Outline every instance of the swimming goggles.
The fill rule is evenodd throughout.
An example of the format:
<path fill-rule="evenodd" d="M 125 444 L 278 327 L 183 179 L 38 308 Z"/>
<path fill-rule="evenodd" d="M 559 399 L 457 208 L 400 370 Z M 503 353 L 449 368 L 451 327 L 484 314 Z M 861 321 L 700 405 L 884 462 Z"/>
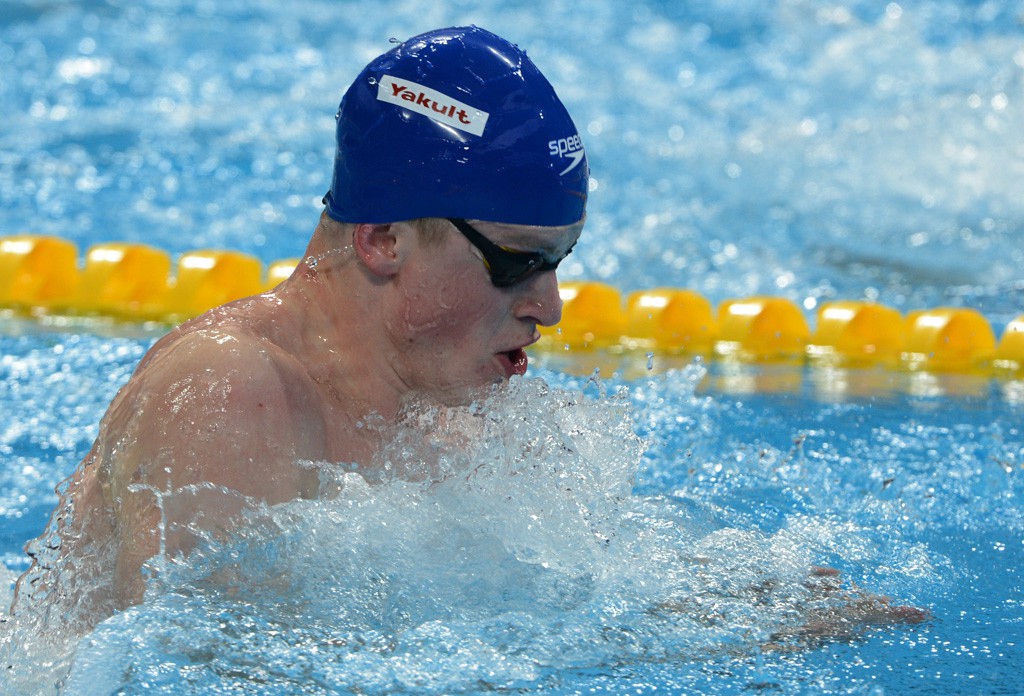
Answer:
<path fill-rule="evenodd" d="M 508 287 L 525 280 L 538 273 L 555 270 L 560 263 L 572 250 L 571 248 L 561 257 L 552 259 L 539 252 L 513 250 L 493 243 L 469 224 L 464 218 L 445 218 L 452 224 L 480 251 L 493 285 L 497 287 Z"/>

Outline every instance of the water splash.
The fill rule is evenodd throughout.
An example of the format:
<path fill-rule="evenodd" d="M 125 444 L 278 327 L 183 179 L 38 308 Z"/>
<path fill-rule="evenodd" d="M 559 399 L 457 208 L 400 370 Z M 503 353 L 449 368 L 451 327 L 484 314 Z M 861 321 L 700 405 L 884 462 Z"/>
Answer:
<path fill-rule="evenodd" d="M 816 601 L 805 584 L 812 561 L 806 522 L 769 534 L 721 523 L 714 510 L 681 498 L 633 493 L 647 444 L 631 415 L 638 396 L 590 377 L 577 387 L 556 389 L 541 379 L 518 379 L 459 409 L 410 401 L 397 425 L 366 424 L 384 430 L 389 444 L 379 453 L 373 478 L 333 465 L 310 462 L 321 473 L 322 497 L 269 507 L 256 505 L 228 540 L 207 539 L 187 560 L 163 561 L 144 602 L 106 621 L 79 643 L 67 681 L 67 693 L 145 689 L 153 693 L 288 687 L 369 693 L 444 693 L 536 685 L 570 670 L 602 668 L 626 662 L 686 661 L 718 654 L 749 653 L 781 633 L 795 631 Z M 652 380 L 647 391 L 692 396 L 703 370 L 694 368 Z"/>

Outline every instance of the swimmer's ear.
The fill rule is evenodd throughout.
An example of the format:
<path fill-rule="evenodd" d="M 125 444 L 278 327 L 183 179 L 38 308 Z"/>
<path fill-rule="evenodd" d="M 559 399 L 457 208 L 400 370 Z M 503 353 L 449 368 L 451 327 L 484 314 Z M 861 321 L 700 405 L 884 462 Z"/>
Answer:
<path fill-rule="evenodd" d="M 366 267 L 373 273 L 380 276 L 392 276 L 397 272 L 403 262 L 405 250 L 400 238 L 404 231 L 394 224 L 358 224 L 353 233 L 353 243 L 355 251 Z"/>

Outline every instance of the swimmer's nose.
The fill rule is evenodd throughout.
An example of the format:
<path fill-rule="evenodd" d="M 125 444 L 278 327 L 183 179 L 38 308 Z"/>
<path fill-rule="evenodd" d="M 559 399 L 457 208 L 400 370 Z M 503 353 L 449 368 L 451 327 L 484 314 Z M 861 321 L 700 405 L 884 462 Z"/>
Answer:
<path fill-rule="evenodd" d="M 523 292 L 515 304 L 514 311 L 517 318 L 528 320 L 543 326 L 553 326 L 561 320 L 562 308 L 562 301 L 559 293 L 556 272 L 554 270 L 538 273 L 523 282 Z"/>

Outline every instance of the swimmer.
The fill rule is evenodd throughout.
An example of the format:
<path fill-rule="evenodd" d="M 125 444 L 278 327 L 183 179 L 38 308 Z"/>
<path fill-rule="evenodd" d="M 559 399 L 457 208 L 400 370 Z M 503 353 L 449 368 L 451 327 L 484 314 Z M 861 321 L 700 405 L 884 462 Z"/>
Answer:
<path fill-rule="evenodd" d="M 85 631 L 105 617 L 142 600 L 152 559 L 186 556 L 198 537 L 227 527 L 249 499 L 271 504 L 318 495 L 318 473 L 300 462 L 328 462 L 368 468 L 381 444 L 367 422 L 393 420 L 410 394 L 451 405 L 465 402 L 473 389 L 523 374 L 527 368 L 525 348 L 539 339 L 538 327 L 556 324 L 562 315 L 555 270 L 577 242 L 584 224 L 589 171 L 579 132 L 548 81 L 520 48 L 478 27 L 459 27 L 429 32 L 404 41 L 368 64 L 345 93 L 337 113 L 336 150 L 331 187 L 306 252 L 292 275 L 273 291 L 221 306 L 176 328 L 152 347 L 109 407 L 92 450 L 67 482 L 46 534 L 28 547 L 34 564 L 19 581 L 13 611 L 49 612 L 67 630 Z"/>
<path fill-rule="evenodd" d="M 205 538 L 227 529 L 250 502 L 276 504 L 321 494 L 320 475 L 307 461 L 352 468 L 371 476 L 383 429 L 368 424 L 394 421 L 408 399 L 428 399 L 447 406 L 463 405 L 479 388 L 526 372 L 526 348 L 539 338 L 537 327 L 557 324 L 562 313 L 555 270 L 579 240 L 585 217 L 589 171 L 579 132 L 546 79 L 520 49 L 481 28 L 440 29 L 412 38 L 369 63 L 345 93 L 337 115 L 336 150 L 331 187 L 304 257 L 290 277 L 273 291 L 227 304 L 176 328 L 151 348 L 103 416 L 95 445 L 66 483 L 46 533 L 28 547 L 34 563 L 19 581 L 13 611 L 42 627 L 80 635 L 107 617 L 140 601 L 165 558 L 202 562 L 191 552 Z M 859 623 L 919 618 L 874 596 L 857 596 Z M 805 633 L 828 635 L 838 620 L 824 610 L 810 616 Z"/>

